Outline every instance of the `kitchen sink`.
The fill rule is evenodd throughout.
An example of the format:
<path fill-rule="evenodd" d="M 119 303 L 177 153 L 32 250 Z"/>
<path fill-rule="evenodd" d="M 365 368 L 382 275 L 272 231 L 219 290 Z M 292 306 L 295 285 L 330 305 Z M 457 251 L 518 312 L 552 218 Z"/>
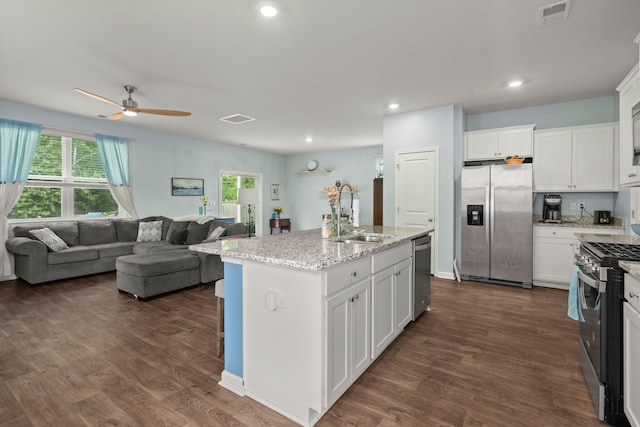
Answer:
<path fill-rule="evenodd" d="M 360 233 L 346 236 L 335 240 L 338 242 L 345 243 L 360 243 L 367 242 L 371 243 L 382 242 L 387 239 L 393 236 L 387 234 L 373 233 Z"/>

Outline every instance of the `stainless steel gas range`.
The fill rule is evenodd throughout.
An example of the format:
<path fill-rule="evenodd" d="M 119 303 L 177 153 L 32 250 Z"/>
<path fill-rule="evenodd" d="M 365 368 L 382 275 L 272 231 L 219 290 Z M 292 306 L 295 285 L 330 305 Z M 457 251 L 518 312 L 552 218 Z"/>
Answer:
<path fill-rule="evenodd" d="M 580 358 L 582 370 L 599 419 L 616 426 L 629 426 L 624 410 L 622 349 L 623 350 L 622 310 L 624 299 L 624 271 L 617 265 L 620 260 L 640 261 L 640 245 L 596 242 L 581 242 L 580 249 L 574 262 L 579 266 L 578 281 L 582 312 L 585 321 L 580 323 Z"/>

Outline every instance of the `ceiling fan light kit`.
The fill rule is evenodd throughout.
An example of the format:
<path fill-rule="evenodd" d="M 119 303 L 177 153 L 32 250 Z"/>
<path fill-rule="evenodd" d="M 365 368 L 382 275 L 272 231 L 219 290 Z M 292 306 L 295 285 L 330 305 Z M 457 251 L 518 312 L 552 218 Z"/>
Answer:
<path fill-rule="evenodd" d="M 125 116 L 134 117 L 141 113 L 169 116 L 191 116 L 190 112 L 174 110 L 148 109 L 138 108 L 138 103 L 132 99 L 132 93 L 137 89 L 133 86 L 129 85 L 125 85 L 124 88 L 128 94 L 128 98 L 122 101 L 121 105 L 116 102 L 111 100 L 79 88 L 75 88 L 76 91 L 85 95 L 121 108 L 123 110 L 109 116 L 109 120 L 118 120 Z"/>

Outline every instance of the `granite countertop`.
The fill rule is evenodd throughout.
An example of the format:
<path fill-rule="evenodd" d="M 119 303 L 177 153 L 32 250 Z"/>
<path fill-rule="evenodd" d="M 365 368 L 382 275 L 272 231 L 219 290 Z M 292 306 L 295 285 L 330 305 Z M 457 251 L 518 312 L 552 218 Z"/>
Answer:
<path fill-rule="evenodd" d="M 624 218 L 613 217 L 613 224 L 593 224 L 593 215 L 586 215 L 582 216 L 578 215 L 564 215 L 561 217 L 562 223 L 548 223 L 542 222 L 542 216 L 538 215 L 534 215 L 533 220 L 533 226 L 552 227 L 563 227 L 586 228 L 611 229 L 625 229 Z"/>
<path fill-rule="evenodd" d="M 371 226 L 358 227 L 366 232 L 370 232 L 387 234 L 392 236 L 383 242 L 341 243 L 321 238 L 321 229 L 316 229 L 284 234 L 278 234 L 232 240 L 222 240 L 215 242 L 188 246 L 190 250 L 219 255 L 223 257 L 235 258 L 312 271 L 319 271 L 345 262 L 388 249 L 432 232 L 433 228 L 414 228 Z"/>
<path fill-rule="evenodd" d="M 626 261 L 619 261 L 619 266 L 626 271 L 637 280 L 640 280 L 640 262 Z"/>

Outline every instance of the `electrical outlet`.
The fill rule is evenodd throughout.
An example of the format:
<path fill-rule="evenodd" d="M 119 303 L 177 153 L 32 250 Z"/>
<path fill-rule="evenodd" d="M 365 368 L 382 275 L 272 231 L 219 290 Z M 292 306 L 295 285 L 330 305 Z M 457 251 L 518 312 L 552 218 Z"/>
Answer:
<path fill-rule="evenodd" d="M 570 208 L 573 212 L 574 211 L 578 209 L 578 207 L 577 203 L 573 202 L 570 204 Z"/>
<path fill-rule="evenodd" d="M 585 209 L 585 206 L 583 202 L 577 202 L 578 206 L 578 209 L 583 210 Z"/>

